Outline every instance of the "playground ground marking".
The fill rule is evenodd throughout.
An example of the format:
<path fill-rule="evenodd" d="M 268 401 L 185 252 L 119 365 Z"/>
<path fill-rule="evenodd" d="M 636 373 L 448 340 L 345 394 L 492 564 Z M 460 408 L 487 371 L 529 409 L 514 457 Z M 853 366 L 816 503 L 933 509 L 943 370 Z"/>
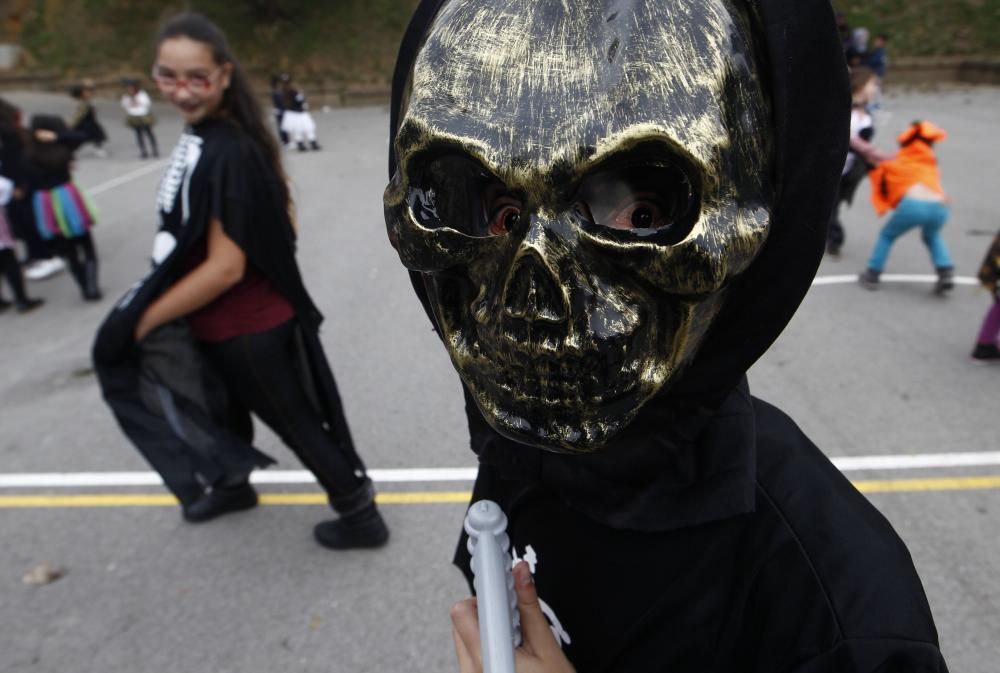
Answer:
<path fill-rule="evenodd" d="M 159 161 L 152 162 L 122 174 L 116 177 L 94 186 L 90 187 L 85 190 L 89 196 L 96 196 L 129 182 L 139 177 L 158 171 L 162 171 L 168 164 L 168 160 L 164 159 Z"/>
<path fill-rule="evenodd" d="M 49 495 L 0 495 L 0 509 L 87 508 L 130 507 L 154 507 L 177 506 L 177 500 L 169 494 L 118 494 L 97 493 L 93 494 Z M 855 481 L 854 485 L 863 493 L 904 493 L 968 491 L 1000 488 L 1000 475 L 989 476 Z M 380 492 L 375 499 L 381 505 L 408 505 L 467 504 L 471 498 L 471 491 L 415 491 L 411 492 Z M 325 493 L 310 492 L 306 493 L 265 493 L 260 496 L 260 503 L 265 506 L 329 506 Z"/>
<path fill-rule="evenodd" d="M 830 459 L 841 471 L 929 469 L 1000 466 L 1000 451 L 915 454 L 897 454 L 862 456 L 838 456 Z M 0 473 L 0 489 L 53 488 L 85 488 L 163 486 L 159 475 L 152 471 L 123 471 L 116 472 L 20 473 Z M 472 482 L 476 475 L 476 467 L 458 467 L 454 468 L 402 468 L 369 470 L 368 475 L 378 484 L 402 483 Z M 250 480 L 257 485 L 277 485 L 316 484 L 315 476 L 305 470 L 263 470 L 254 473 Z"/>

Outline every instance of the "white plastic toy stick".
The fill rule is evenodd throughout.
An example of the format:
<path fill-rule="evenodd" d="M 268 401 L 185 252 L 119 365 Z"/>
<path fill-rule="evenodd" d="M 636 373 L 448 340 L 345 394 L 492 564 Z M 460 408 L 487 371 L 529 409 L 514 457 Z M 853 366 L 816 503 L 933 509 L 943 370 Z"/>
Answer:
<path fill-rule="evenodd" d="M 471 555 L 471 566 L 477 598 L 482 660 L 484 673 L 515 673 L 514 662 L 514 648 L 521 645 L 520 615 L 518 611 L 511 570 L 512 560 L 509 554 L 509 539 L 506 533 L 507 518 L 497 503 L 487 500 L 481 500 L 472 504 L 466 516 L 464 527 L 468 535 L 468 550 Z"/>

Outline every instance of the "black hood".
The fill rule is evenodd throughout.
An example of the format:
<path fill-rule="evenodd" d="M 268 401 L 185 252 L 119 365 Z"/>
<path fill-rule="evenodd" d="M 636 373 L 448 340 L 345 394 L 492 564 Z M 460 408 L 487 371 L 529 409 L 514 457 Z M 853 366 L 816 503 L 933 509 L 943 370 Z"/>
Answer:
<path fill-rule="evenodd" d="M 574 506 L 614 526 L 641 529 L 662 529 L 724 517 L 753 509 L 754 453 L 754 416 L 744 374 L 781 333 L 810 287 L 824 251 L 826 228 L 847 149 L 850 101 L 847 71 L 829 0 L 755 0 L 749 6 L 763 35 L 757 36 L 766 53 L 768 86 L 772 96 L 775 198 L 767 242 L 751 266 L 731 283 L 726 300 L 693 360 L 676 381 L 644 406 L 634 422 L 611 442 L 621 447 L 604 455 L 568 456 L 545 453 L 502 438 L 490 428 L 466 395 L 473 447 L 482 461 L 498 466 L 508 476 L 542 480 L 562 494 Z M 402 43 L 394 75 L 391 113 L 389 173 L 395 172 L 395 137 L 409 75 L 423 38 L 444 0 L 424 0 L 419 4 Z M 425 289 L 417 274 L 410 273 L 418 295 L 427 309 Z"/>

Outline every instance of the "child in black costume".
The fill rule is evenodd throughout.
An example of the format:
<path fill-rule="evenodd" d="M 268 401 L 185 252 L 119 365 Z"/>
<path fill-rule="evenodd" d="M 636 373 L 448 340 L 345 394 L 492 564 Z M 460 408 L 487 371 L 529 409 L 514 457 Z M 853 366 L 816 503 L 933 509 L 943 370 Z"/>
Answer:
<path fill-rule="evenodd" d="M 314 537 L 323 546 L 338 549 L 381 546 L 390 534 L 375 504 L 373 487 L 355 450 L 333 377 L 317 334 L 322 317 L 305 289 L 295 258 L 295 232 L 289 188 L 281 165 L 280 150 L 265 122 L 258 101 L 218 27 L 199 15 L 187 14 L 168 21 L 159 38 L 154 74 L 158 87 L 187 123 L 162 181 L 158 197 L 159 230 L 153 242 L 153 270 L 120 300 L 101 328 L 94 346 L 95 366 L 107 400 L 127 434 L 181 502 L 183 518 L 197 523 L 257 505 L 257 493 L 248 481 L 252 468 L 273 462 L 252 447 L 248 411 L 257 415 L 282 438 L 320 482 L 339 518 L 315 525 Z"/>
<path fill-rule="evenodd" d="M 826 243 L 826 229 L 848 142 L 848 87 L 832 9 L 828 0 L 638 0 L 614 5 L 543 0 L 423 0 L 404 38 L 393 79 L 390 136 L 390 180 L 383 199 L 388 233 L 464 385 L 471 448 L 480 462 L 472 500 L 494 500 L 505 513 L 524 643 L 513 652 L 519 673 L 942 673 L 947 670 L 927 600 L 908 550 L 891 526 L 784 413 L 751 395 L 745 373 L 780 334 L 810 287 Z M 453 638 L 460 672 L 476 673 L 484 668 L 475 598 L 452 608 Z M 462 533 L 453 558 L 474 593 L 481 594 L 471 572 L 468 535 Z"/>
<path fill-rule="evenodd" d="M 107 135 L 103 127 L 97 119 L 96 110 L 92 102 L 93 90 L 93 85 L 89 80 L 73 86 L 70 91 L 70 96 L 79 102 L 73 118 L 69 125 L 71 130 L 80 133 L 84 143 L 89 142 L 94 144 L 96 155 L 102 158 L 107 155 L 103 145 L 107 139 Z"/>
<path fill-rule="evenodd" d="M 14 305 L 19 313 L 25 313 L 37 308 L 44 302 L 40 299 L 34 299 L 28 296 L 25 290 L 22 270 L 14 250 L 15 242 L 5 206 L 10 202 L 15 188 L 12 180 L 0 175 L 0 280 L 6 280 L 14 296 L 14 302 L 7 302 L 0 292 L 0 312 L 5 311 Z"/>

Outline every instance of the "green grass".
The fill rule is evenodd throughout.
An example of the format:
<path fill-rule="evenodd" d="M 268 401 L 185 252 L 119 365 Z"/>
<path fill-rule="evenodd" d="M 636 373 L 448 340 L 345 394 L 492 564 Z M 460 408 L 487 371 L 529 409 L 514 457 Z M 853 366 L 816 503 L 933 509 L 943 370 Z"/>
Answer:
<path fill-rule="evenodd" d="M 116 74 L 145 74 L 152 62 L 152 43 L 158 28 L 166 18 L 184 9 L 202 12 L 225 29 L 235 54 L 249 71 L 262 79 L 274 71 L 291 70 L 301 79 L 352 84 L 381 84 L 389 81 L 398 43 L 417 0 L 194 0 L 187 2 L 148 0 L 35 0 L 33 9 L 25 19 L 21 40 L 31 67 L 59 73 L 67 78 Z M 282 11 L 270 14 L 260 6 L 280 6 Z"/>
<path fill-rule="evenodd" d="M 846 13 L 850 27 L 868 27 L 872 36 L 883 31 L 890 36 L 888 50 L 891 56 L 926 56 L 957 55 L 1000 56 L 1000 0 L 879 0 L 859 1 L 833 0 L 835 8 Z"/>
<path fill-rule="evenodd" d="M 20 0 L 17 4 L 26 8 L 20 40 L 27 53 L 28 70 L 51 72 L 65 79 L 89 76 L 100 78 L 147 74 L 152 59 L 151 42 L 159 24 L 169 15 L 186 8 L 204 13 L 221 25 L 229 36 L 235 53 L 254 77 L 263 80 L 274 71 L 291 70 L 297 78 L 327 90 L 350 86 L 385 85 L 389 80 L 399 40 L 416 0 L 166 0 Z M 946 55 L 1000 55 L 1000 0 L 833 0 L 836 8 L 846 13 L 852 27 L 865 26 L 874 34 L 883 31 L 891 34 L 890 57 Z"/>

